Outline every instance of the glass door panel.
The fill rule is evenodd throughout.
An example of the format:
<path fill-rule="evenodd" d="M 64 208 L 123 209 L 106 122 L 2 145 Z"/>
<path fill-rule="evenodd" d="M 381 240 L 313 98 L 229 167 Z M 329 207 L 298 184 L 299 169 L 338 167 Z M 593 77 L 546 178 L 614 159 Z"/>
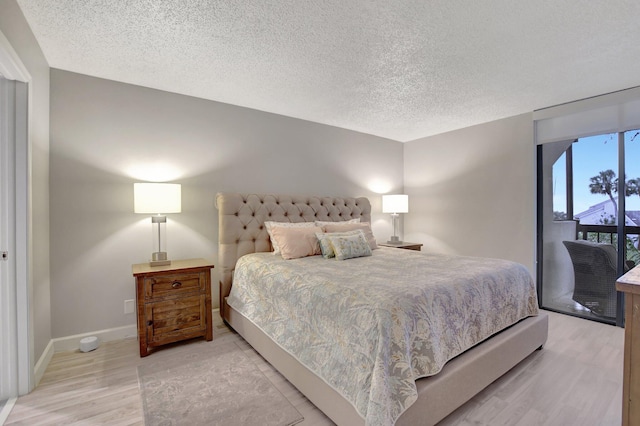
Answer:
<path fill-rule="evenodd" d="M 540 146 L 538 174 L 543 176 L 539 181 L 539 229 L 538 242 L 541 248 L 538 276 L 542 307 L 556 311 L 609 323 L 616 323 L 618 304 L 615 281 L 619 274 L 617 258 L 619 202 L 618 176 L 622 168 L 618 165 L 619 151 L 619 134 L 613 133 L 548 144 Z M 634 195 L 640 203 L 640 195 Z M 621 200 L 624 207 L 626 199 Z M 637 142 L 640 147 L 640 135 Z M 640 179 L 640 167 L 637 175 Z"/>

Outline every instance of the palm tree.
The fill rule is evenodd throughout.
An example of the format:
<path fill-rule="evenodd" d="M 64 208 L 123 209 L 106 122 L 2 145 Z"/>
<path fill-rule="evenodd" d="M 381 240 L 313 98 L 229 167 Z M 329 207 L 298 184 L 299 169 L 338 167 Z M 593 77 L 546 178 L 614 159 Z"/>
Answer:
<path fill-rule="evenodd" d="M 591 183 L 589 185 L 590 192 L 593 194 L 604 194 L 608 195 L 614 207 L 614 212 L 615 223 L 617 223 L 617 204 L 612 194 L 617 191 L 617 181 L 615 172 L 609 168 L 608 170 L 602 171 L 596 176 L 590 178 Z"/>
<path fill-rule="evenodd" d="M 626 191 L 625 189 L 626 196 L 630 196 L 635 194 L 640 196 L 640 178 L 634 178 L 636 179 L 631 179 L 627 180 L 626 185 Z"/>

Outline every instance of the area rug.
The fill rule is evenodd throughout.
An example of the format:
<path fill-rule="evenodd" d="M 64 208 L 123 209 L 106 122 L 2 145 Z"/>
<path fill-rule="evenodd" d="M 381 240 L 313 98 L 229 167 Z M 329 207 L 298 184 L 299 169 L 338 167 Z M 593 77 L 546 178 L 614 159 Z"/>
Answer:
<path fill-rule="evenodd" d="M 210 342 L 194 342 L 179 348 L 152 354 L 138 368 L 138 378 L 143 404 L 145 426 L 174 425 L 276 426 L 290 426 L 302 421 L 303 417 L 272 384 L 234 341 L 233 336 L 225 336 Z"/>

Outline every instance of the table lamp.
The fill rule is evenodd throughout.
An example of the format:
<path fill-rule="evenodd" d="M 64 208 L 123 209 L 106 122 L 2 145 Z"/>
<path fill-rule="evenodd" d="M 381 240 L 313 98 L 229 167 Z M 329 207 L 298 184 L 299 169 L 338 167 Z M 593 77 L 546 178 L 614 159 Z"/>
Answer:
<path fill-rule="evenodd" d="M 402 194 L 396 194 L 392 195 L 382 195 L 382 213 L 391 213 L 393 228 L 393 235 L 387 243 L 392 244 L 401 244 L 398 234 L 398 221 L 399 213 L 408 213 L 408 195 Z"/>
<path fill-rule="evenodd" d="M 152 219 L 152 224 L 157 224 L 157 236 L 154 234 L 154 250 L 151 257 L 150 266 L 159 266 L 172 264 L 170 260 L 168 260 L 167 253 L 163 244 L 161 224 L 166 226 L 166 213 L 181 213 L 181 184 L 157 183 L 134 183 L 134 209 L 135 213 L 153 214 Z"/>

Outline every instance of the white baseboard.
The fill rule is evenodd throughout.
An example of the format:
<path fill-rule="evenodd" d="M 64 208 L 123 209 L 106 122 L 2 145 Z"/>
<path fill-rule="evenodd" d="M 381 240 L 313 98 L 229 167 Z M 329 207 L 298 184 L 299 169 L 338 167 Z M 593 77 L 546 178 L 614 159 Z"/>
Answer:
<path fill-rule="evenodd" d="M 38 361 L 34 367 L 34 378 L 35 386 L 37 386 L 42 378 L 54 354 L 60 352 L 79 350 L 80 344 L 80 340 L 85 337 L 94 336 L 98 337 L 98 343 L 127 338 L 137 338 L 137 328 L 135 324 L 126 326 L 79 334 L 50 340 Z"/>
<path fill-rule="evenodd" d="M 7 419 L 17 399 L 18 398 L 14 397 L 9 399 L 8 399 L 0 412 L 0 425 L 4 425 L 4 423 Z"/>
<path fill-rule="evenodd" d="M 37 362 L 34 367 L 34 381 L 36 387 L 42 378 L 43 375 L 53 356 L 54 352 L 54 345 L 53 340 L 50 340 L 38 361 Z"/>
<path fill-rule="evenodd" d="M 97 336 L 99 344 L 103 342 L 128 338 L 137 338 L 137 326 L 134 324 L 125 326 L 85 333 L 58 338 L 51 339 L 34 368 L 34 377 L 36 386 L 40 381 L 54 354 L 60 352 L 79 350 L 80 344 L 80 340 L 86 337 L 93 336 Z M 219 312 L 219 308 L 215 308 L 211 310 L 214 315 Z M 3 421 L 0 421 L 1 426 Z M 0 420 L 2 420 L 1 413 Z"/>
<path fill-rule="evenodd" d="M 102 330 L 52 339 L 55 353 L 60 352 L 76 350 L 79 350 L 80 344 L 80 340 L 86 337 L 94 336 L 98 338 L 98 343 L 129 338 L 137 338 L 137 328 L 135 324 L 125 326 Z"/>

